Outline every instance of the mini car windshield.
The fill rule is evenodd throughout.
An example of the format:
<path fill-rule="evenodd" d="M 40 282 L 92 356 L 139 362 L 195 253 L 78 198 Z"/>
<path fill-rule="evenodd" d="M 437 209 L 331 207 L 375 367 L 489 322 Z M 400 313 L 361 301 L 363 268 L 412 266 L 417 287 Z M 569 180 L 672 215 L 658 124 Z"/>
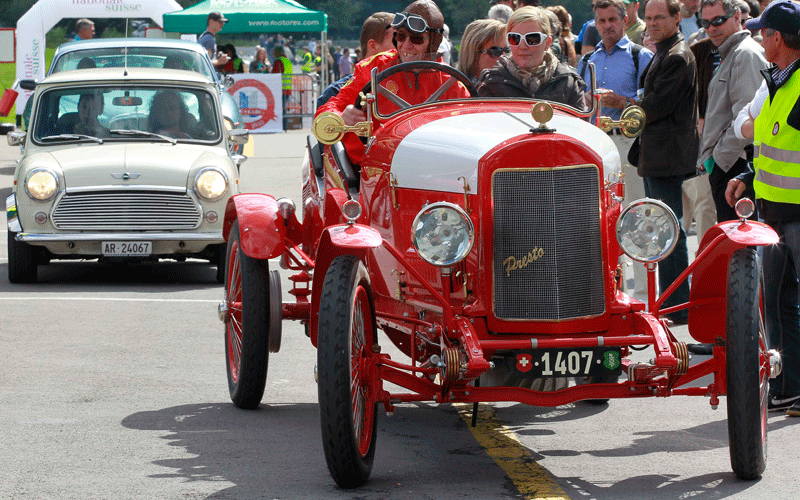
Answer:
<path fill-rule="evenodd" d="M 89 141 L 101 143 L 124 141 L 160 140 L 171 142 L 205 142 L 214 143 L 221 140 L 219 117 L 213 94 L 202 89 L 178 89 L 174 87 L 124 85 L 115 87 L 76 87 L 52 89 L 42 93 L 38 101 L 33 127 L 33 140 L 40 144 Z"/>
<path fill-rule="evenodd" d="M 176 48 L 148 47 L 100 47 L 66 52 L 55 62 L 51 73 L 73 70 L 96 68 L 132 67 L 177 69 L 196 72 L 204 75 L 212 81 L 216 81 L 216 77 L 203 59 L 203 54 L 193 51 Z"/>

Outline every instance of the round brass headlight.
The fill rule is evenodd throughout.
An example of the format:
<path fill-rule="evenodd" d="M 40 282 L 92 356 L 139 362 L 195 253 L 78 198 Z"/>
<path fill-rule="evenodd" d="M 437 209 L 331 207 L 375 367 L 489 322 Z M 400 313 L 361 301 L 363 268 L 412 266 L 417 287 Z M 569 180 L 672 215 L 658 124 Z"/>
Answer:
<path fill-rule="evenodd" d="M 28 194 L 31 198 L 40 201 L 45 201 L 50 199 L 58 192 L 58 178 L 52 171 L 42 168 L 38 168 L 31 171 L 28 175 L 25 181 L 25 187 Z"/>
<path fill-rule="evenodd" d="M 205 168 L 197 174 L 195 182 L 197 192 L 202 197 L 210 201 L 215 201 L 224 195 L 227 191 L 227 187 L 228 183 L 227 178 L 223 172 L 215 168 Z"/>
<path fill-rule="evenodd" d="M 668 256 L 674 249 L 677 244 L 679 233 L 678 219 L 669 207 L 659 200 L 645 198 L 633 202 L 623 210 L 617 221 L 616 230 L 618 241 L 623 252 L 634 260 L 642 262 L 658 262 Z"/>
<path fill-rule="evenodd" d="M 453 265 L 466 258 L 472 248 L 474 241 L 474 227 L 471 220 L 461 207 L 447 202 L 438 202 L 429 205 L 422 209 L 416 216 L 412 226 L 412 242 L 418 253 L 426 262 L 441 267 Z"/>

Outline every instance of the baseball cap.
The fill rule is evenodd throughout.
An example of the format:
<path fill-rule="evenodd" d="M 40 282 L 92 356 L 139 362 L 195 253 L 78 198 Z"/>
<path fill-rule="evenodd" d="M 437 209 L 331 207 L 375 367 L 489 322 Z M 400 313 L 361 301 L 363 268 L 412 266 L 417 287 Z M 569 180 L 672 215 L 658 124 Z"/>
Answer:
<path fill-rule="evenodd" d="M 219 21 L 217 22 L 227 23 L 228 19 L 223 16 L 220 12 L 212 12 L 208 14 L 207 19 L 208 20 Z"/>
<path fill-rule="evenodd" d="M 778 0 L 769 4 L 759 17 L 749 20 L 745 23 L 745 27 L 750 30 L 759 30 L 765 28 L 769 28 L 784 33 L 795 35 L 800 35 L 800 5 L 790 0 Z"/>

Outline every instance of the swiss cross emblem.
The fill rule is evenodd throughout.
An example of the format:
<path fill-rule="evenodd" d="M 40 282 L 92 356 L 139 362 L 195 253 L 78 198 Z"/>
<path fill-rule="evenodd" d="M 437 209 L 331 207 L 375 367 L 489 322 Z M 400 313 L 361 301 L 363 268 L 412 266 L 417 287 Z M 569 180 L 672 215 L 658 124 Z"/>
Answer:
<path fill-rule="evenodd" d="M 519 371 L 523 372 L 527 372 L 531 370 L 533 366 L 532 357 L 530 354 L 520 354 L 516 356 L 517 361 L 516 366 Z"/>

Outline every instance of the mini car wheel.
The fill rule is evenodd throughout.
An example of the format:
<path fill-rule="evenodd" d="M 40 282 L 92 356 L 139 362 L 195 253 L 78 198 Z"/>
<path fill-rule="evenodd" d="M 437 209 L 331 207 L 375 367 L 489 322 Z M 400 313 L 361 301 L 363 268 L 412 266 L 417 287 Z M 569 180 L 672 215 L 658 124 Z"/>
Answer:
<path fill-rule="evenodd" d="M 8 278 L 11 283 L 29 283 L 36 282 L 37 278 L 37 258 L 32 247 L 26 243 L 16 241 L 17 232 L 8 231 Z"/>
<path fill-rule="evenodd" d="M 212 261 L 212 264 L 216 263 L 216 279 L 218 283 L 225 283 L 225 273 L 227 257 L 226 248 L 226 244 L 220 244 L 216 250 L 216 262 Z"/>
<path fill-rule="evenodd" d="M 768 347 L 759 306 L 759 269 L 755 248 L 746 248 L 735 251 L 729 262 L 727 288 L 726 351 L 727 399 L 729 449 L 733 471 L 741 479 L 751 480 L 760 477 L 766 466 L 767 438 L 767 413 L 769 362 Z"/>
<path fill-rule="evenodd" d="M 598 376 L 576 377 L 574 378 L 576 385 L 609 383 L 618 383 L 620 377 L 608 375 L 610 376 Z M 601 405 L 609 402 L 609 398 L 598 398 L 594 399 L 590 399 L 584 400 L 586 403 L 594 405 Z"/>
<path fill-rule="evenodd" d="M 269 280 L 268 261 L 248 257 L 241 248 L 239 226 L 238 221 L 232 225 L 227 250 L 227 266 L 224 302 L 227 306 L 227 313 L 225 319 L 225 342 L 227 375 L 231 399 L 237 407 L 245 409 L 254 409 L 258 407 L 263 395 L 266 381 L 269 353 L 268 349 L 269 315 Z"/>
<path fill-rule="evenodd" d="M 375 395 L 371 389 L 369 363 L 376 338 L 376 330 L 372 294 L 366 269 L 359 259 L 349 255 L 342 255 L 333 260 L 325 277 L 320 300 L 318 339 L 318 386 L 323 446 L 329 471 L 338 485 L 343 488 L 354 488 L 366 482 L 371 472 L 377 435 Z"/>

